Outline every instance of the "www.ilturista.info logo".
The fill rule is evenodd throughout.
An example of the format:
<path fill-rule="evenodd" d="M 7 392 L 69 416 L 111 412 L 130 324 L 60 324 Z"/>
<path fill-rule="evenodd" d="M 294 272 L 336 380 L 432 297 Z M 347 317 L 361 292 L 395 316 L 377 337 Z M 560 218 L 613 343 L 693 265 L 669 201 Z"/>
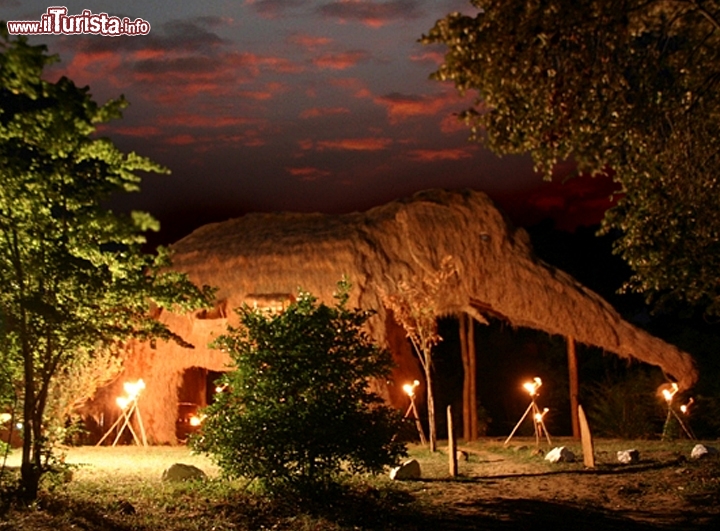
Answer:
<path fill-rule="evenodd" d="M 108 36 L 135 35 L 148 35 L 151 28 L 150 23 L 140 18 L 131 21 L 128 17 L 121 18 L 116 16 L 110 16 L 106 13 L 93 14 L 90 10 L 83 10 L 82 14 L 74 15 L 67 15 L 67 7 L 58 6 L 47 8 L 47 12 L 41 16 L 40 21 L 7 21 L 8 33 L 12 35 L 69 35 L 88 34 Z"/>

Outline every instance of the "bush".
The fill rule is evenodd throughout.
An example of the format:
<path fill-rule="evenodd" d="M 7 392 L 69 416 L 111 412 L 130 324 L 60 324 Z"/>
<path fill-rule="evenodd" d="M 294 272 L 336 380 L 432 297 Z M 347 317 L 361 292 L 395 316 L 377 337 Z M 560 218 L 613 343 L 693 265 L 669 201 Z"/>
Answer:
<path fill-rule="evenodd" d="M 215 341 L 214 346 L 225 350 L 234 361 L 235 369 L 223 377 L 224 390 L 207 410 L 202 433 L 190 441 L 194 448 L 211 456 L 227 476 L 259 479 L 265 488 L 272 491 L 280 487 L 327 483 L 337 479 L 344 472 L 381 472 L 385 466 L 394 464 L 407 452 L 396 436 L 402 424 L 401 414 L 384 405 L 382 399 L 368 390 L 368 378 L 386 378 L 392 366 L 390 353 L 372 344 L 361 328 L 369 316 L 368 312 L 346 309 L 348 287 L 343 283 L 334 308 L 318 302 L 305 292 L 281 314 L 275 316 L 245 307 L 237 310 L 242 326 L 228 328 L 228 333 Z"/>
<path fill-rule="evenodd" d="M 663 409 L 664 403 L 657 395 L 657 388 L 663 381 L 661 375 L 651 375 L 641 371 L 634 371 L 624 377 L 598 384 L 590 388 L 586 398 L 589 405 L 588 414 L 595 435 L 606 437 L 630 439 L 649 438 L 657 435 L 661 431 L 668 409 Z"/>

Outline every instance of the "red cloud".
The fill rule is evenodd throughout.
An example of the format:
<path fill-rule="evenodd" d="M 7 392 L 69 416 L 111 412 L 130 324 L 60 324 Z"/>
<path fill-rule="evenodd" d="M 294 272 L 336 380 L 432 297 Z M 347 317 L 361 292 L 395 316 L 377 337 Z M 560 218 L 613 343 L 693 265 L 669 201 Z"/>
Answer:
<path fill-rule="evenodd" d="M 181 146 L 183 145 L 187 145 L 195 143 L 197 141 L 191 135 L 187 134 L 182 134 L 169 137 L 164 141 L 168 144 Z"/>
<path fill-rule="evenodd" d="M 317 67 L 323 69 L 344 70 L 366 61 L 369 59 L 369 53 L 360 50 L 334 54 L 324 54 L 312 60 L 312 63 Z"/>
<path fill-rule="evenodd" d="M 386 138 L 356 138 L 354 139 L 346 139 L 319 141 L 315 144 L 316 149 L 320 151 L 327 150 L 371 151 L 377 151 L 387 149 L 393 143 L 392 139 Z"/>
<path fill-rule="evenodd" d="M 310 51 L 314 51 L 316 49 L 327 45 L 333 42 L 332 39 L 325 37 L 320 37 L 303 34 L 297 34 L 289 37 L 288 42 Z"/>
<path fill-rule="evenodd" d="M 413 62 L 429 63 L 433 63 L 439 65 L 444 62 L 444 54 L 439 52 L 426 52 L 421 54 L 415 55 L 410 58 Z"/>
<path fill-rule="evenodd" d="M 315 107 L 316 108 L 306 109 L 300 114 L 300 118 L 306 119 L 313 118 L 336 115 L 341 114 L 350 114 L 350 109 L 342 107 L 327 108 L 323 108 Z"/>
<path fill-rule="evenodd" d="M 329 81 L 332 86 L 340 88 L 354 92 L 354 96 L 357 98 L 366 98 L 371 97 L 371 93 L 360 79 L 356 78 L 339 78 L 337 79 L 332 79 Z"/>
<path fill-rule="evenodd" d="M 455 148 L 451 149 L 420 149 L 409 152 L 409 157 L 414 160 L 422 162 L 429 162 L 453 160 L 459 160 L 472 157 L 470 150 L 472 148 Z"/>
<path fill-rule="evenodd" d="M 246 124 L 255 122 L 257 121 L 248 118 L 235 116 L 216 116 L 196 114 L 180 114 L 171 116 L 162 116 L 157 119 L 157 123 L 168 126 L 200 127 L 207 128 L 216 128 Z"/>
<path fill-rule="evenodd" d="M 375 103 L 386 106 L 391 122 L 396 122 L 400 120 L 415 116 L 422 116 L 435 115 L 445 107 L 450 104 L 457 103 L 458 99 L 455 95 L 443 94 L 432 96 L 405 95 L 397 93 L 393 93 L 386 96 L 377 97 L 374 99 Z"/>
<path fill-rule="evenodd" d="M 285 168 L 291 175 L 295 177 L 299 177 L 301 181 L 309 182 L 317 180 L 331 175 L 331 172 L 317 168 L 311 167 L 300 167 L 296 168 Z"/>
<path fill-rule="evenodd" d="M 418 0 L 393 0 L 382 2 L 371 0 L 336 0 L 320 7 L 319 12 L 325 16 L 339 19 L 342 24 L 352 19 L 368 26 L 376 28 L 390 23 L 395 20 L 417 19 L 421 15 Z"/>
<path fill-rule="evenodd" d="M 457 113 L 451 113 L 453 114 L 448 114 L 443 117 L 440 123 L 440 130 L 444 133 L 454 133 L 460 131 L 465 131 L 469 132 L 469 128 L 459 117 Z"/>
<path fill-rule="evenodd" d="M 122 135 L 126 136 L 143 137 L 156 136 L 160 134 L 161 132 L 159 128 L 154 126 L 138 126 L 134 127 L 130 126 L 120 127 L 115 127 L 109 126 L 113 133 Z"/>

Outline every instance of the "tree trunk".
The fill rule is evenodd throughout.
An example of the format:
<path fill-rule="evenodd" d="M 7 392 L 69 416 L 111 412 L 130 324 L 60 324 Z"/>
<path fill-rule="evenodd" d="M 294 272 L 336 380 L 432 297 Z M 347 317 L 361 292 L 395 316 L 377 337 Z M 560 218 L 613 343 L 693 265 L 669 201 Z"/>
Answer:
<path fill-rule="evenodd" d="M 432 382 L 430 358 L 426 358 L 427 362 L 424 364 L 427 389 L 426 388 L 427 398 L 428 419 L 429 427 L 429 448 L 431 452 L 436 452 L 436 439 L 437 441 L 434 399 L 432 388 Z"/>

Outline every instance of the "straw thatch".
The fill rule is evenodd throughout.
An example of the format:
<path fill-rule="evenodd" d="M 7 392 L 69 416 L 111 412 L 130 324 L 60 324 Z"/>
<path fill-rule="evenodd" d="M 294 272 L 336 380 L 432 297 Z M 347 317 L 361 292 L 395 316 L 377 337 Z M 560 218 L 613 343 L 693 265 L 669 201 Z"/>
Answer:
<path fill-rule="evenodd" d="M 341 215 L 283 213 L 279 214 L 254 214 L 202 227 L 172 246 L 174 268 L 187 273 L 194 282 L 218 287 L 216 309 L 182 317 L 165 313 L 159 317 L 196 347 L 192 350 L 164 343 L 155 350 L 146 345 L 137 347 L 143 352 L 129 360 L 128 374 L 142 375 L 148 384 L 146 395 L 148 432 L 156 442 L 172 442 L 177 399 L 175 393 L 181 371 L 194 366 L 222 370 L 227 362 L 225 356 L 206 347 L 212 336 L 224 332 L 234 308 L 245 303 L 265 307 L 285 304 L 299 288 L 311 292 L 324 302 L 332 302 L 337 281 L 345 274 L 353 285 L 351 304 L 378 312 L 369 325 L 370 334 L 393 351 L 398 367 L 395 378 L 416 378 L 420 373 L 401 332 L 383 306 L 383 296 L 395 292 L 398 280 L 409 281 L 436 271 L 444 257 L 451 256 L 459 272 L 435 302 L 438 312 L 449 316 L 465 311 L 481 321 L 486 314 L 501 318 L 512 324 L 571 337 L 580 342 L 658 366 L 685 389 L 695 383 L 697 375 L 691 356 L 624 321 L 608 303 L 564 273 L 534 257 L 526 231 L 514 228 L 484 193 L 431 190 L 363 212 Z M 401 403 L 399 385 L 381 389 L 391 402 Z"/>

